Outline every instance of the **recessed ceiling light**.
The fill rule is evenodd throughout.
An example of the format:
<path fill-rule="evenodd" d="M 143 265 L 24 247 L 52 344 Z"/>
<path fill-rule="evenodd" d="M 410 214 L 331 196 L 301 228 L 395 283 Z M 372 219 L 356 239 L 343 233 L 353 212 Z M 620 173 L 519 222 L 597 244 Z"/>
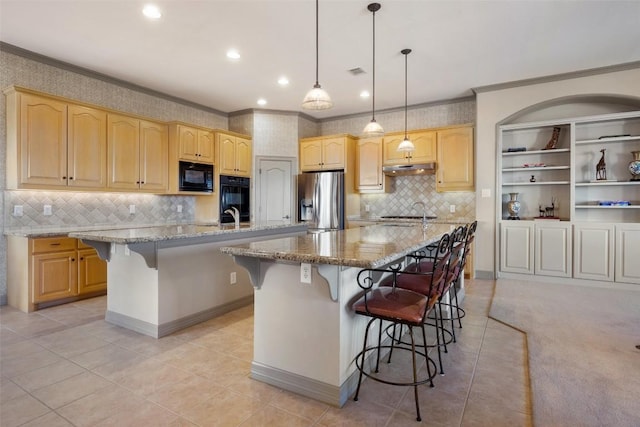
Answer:
<path fill-rule="evenodd" d="M 366 99 L 370 97 L 370 93 L 366 90 L 365 90 L 361 92 L 360 95 L 361 98 Z"/>
<path fill-rule="evenodd" d="M 240 59 L 240 53 L 235 49 L 229 49 L 226 54 L 227 58 L 234 60 Z"/>
<path fill-rule="evenodd" d="M 264 98 L 260 98 L 259 100 L 258 98 L 257 104 L 261 106 L 263 106 L 267 104 L 267 102 Z"/>
<path fill-rule="evenodd" d="M 144 6 L 143 10 L 143 14 L 148 18 L 153 19 L 159 19 L 162 15 L 158 7 L 154 5 L 150 4 Z"/>
<path fill-rule="evenodd" d="M 278 79 L 278 84 L 282 86 L 285 86 L 289 84 L 289 81 L 287 77 L 283 76 Z"/>

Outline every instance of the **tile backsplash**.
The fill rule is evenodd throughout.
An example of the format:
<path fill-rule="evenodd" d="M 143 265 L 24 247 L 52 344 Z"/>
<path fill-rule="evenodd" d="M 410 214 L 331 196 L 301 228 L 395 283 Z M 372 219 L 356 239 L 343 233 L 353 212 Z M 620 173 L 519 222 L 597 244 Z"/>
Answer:
<path fill-rule="evenodd" d="M 387 215 L 422 215 L 422 208 L 418 206 L 411 208 L 414 203 L 420 201 L 424 203 L 428 215 L 434 215 L 440 218 L 456 218 L 463 217 L 470 218 L 475 216 L 475 192 L 453 192 L 437 193 L 436 188 L 436 180 L 435 175 L 420 175 L 418 176 L 404 176 L 394 177 L 389 180 L 391 187 L 389 193 L 379 194 L 365 194 L 361 196 L 361 214 L 363 218 L 368 216 L 377 217 Z M 455 213 L 450 212 L 450 205 L 455 205 Z M 365 212 L 368 204 L 370 212 Z"/>
<path fill-rule="evenodd" d="M 4 225 L 5 229 L 28 227 L 59 226 L 124 225 L 128 224 L 137 225 L 165 223 L 177 223 L 193 221 L 195 216 L 195 198 L 186 196 L 162 196 L 146 194 L 122 193 L 98 193 L 39 191 L 24 191 L 4 191 Z M 22 206 L 22 216 L 14 215 L 14 206 Z M 51 215 L 44 215 L 44 205 L 51 205 Z M 135 213 L 130 213 L 130 205 L 135 206 Z M 178 205 L 182 205 L 182 212 L 178 212 Z"/>

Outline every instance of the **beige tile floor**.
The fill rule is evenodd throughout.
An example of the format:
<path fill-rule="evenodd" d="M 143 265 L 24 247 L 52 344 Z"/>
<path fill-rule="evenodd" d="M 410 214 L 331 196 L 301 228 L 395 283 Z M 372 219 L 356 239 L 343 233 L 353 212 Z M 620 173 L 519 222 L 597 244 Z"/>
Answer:
<path fill-rule="evenodd" d="M 417 426 L 412 388 L 385 385 L 371 380 L 364 381 L 359 401 L 349 400 L 343 408 L 337 408 L 284 391 L 248 378 L 252 354 L 253 308 L 249 306 L 158 340 L 111 325 L 103 321 L 107 298 L 101 297 L 26 314 L 7 306 L 0 307 L 0 426 L 306 426 Z M 445 375 L 435 377 L 435 387 L 422 386 L 419 391 L 424 425 L 435 426 L 532 426 L 525 338 L 523 334 L 487 317 L 494 285 L 493 281 L 472 280 L 466 283 L 467 296 L 463 305 L 467 311 L 458 339 L 444 356 Z M 409 367 L 399 355 L 390 366 L 396 369 Z"/>

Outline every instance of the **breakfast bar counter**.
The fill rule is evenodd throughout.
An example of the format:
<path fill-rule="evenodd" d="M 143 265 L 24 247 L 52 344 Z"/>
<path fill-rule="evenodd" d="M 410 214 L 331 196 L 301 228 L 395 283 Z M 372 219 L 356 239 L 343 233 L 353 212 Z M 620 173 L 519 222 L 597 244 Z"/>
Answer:
<path fill-rule="evenodd" d="M 376 268 L 399 262 L 408 254 L 438 240 L 456 226 L 448 224 L 430 224 L 423 230 L 421 224 L 383 224 L 338 231 L 302 234 L 295 236 L 221 247 L 220 251 L 234 256 L 236 263 L 246 268 L 256 289 L 254 296 L 254 356 L 251 372 L 252 378 L 337 406 L 341 407 L 355 390 L 357 379 L 354 357 L 360 350 L 366 322 L 362 316 L 356 316 L 350 306 L 362 294 L 355 277 L 362 268 Z"/>

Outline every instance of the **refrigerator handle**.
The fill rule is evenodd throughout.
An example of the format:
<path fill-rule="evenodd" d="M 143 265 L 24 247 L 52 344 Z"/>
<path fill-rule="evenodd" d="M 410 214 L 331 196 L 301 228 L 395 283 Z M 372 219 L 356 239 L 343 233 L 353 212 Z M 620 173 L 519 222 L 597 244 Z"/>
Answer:
<path fill-rule="evenodd" d="M 319 221 L 319 214 L 318 209 L 320 208 L 319 201 L 321 188 L 320 184 L 320 180 L 317 174 L 314 178 L 314 184 L 312 201 L 313 205 L 312 212 L 312 220 L 317 228 Z"/>

